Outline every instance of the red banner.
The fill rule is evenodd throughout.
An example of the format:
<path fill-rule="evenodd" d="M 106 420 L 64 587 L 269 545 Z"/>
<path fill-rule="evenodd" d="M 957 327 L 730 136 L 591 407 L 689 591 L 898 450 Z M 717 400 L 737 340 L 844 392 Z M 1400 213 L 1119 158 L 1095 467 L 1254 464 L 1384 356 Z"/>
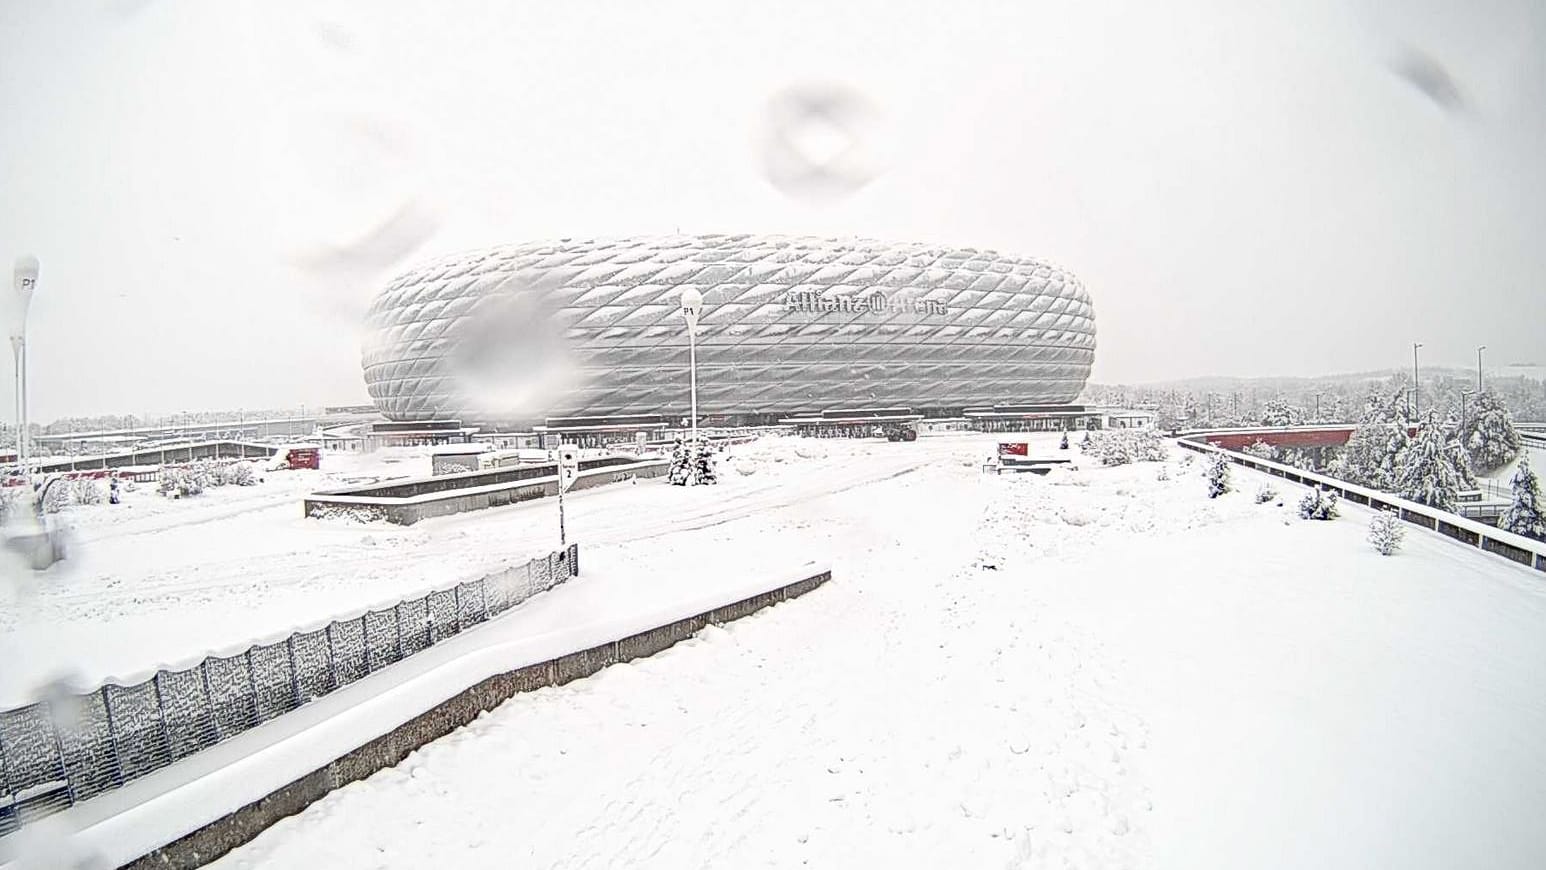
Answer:
<path fill-rule="evenodd" d="M 1028 456 L 1028 443 L 1024 442 L 1018 443 L 999 443 L 998 448 L 998 456 Z"/>

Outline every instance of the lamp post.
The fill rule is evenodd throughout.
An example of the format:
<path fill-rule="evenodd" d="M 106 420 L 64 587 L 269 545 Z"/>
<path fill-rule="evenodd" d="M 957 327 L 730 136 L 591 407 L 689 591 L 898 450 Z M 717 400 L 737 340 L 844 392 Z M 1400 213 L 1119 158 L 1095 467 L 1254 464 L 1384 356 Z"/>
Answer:
<path fill-rule="evenodd" d="M 1460 423 L 1460 431 L 1463 433 L 1466 427 L 1467 411 L 1467 405 L 1469 398 L 1473 395 L 1473 391 L 1467 390 L 1461 390 L 1462 405 Z"/>
<path fill-rule="evenodd" d="M 1412 422 L 1415 424 L 1417 420 L 1417 416 L 1420 411 L 1420 398 L 1418 390 L 1418 351 L 1423 345 L 1420 343 L 1413 343 L 1413 378 L 1411 407 L 1412 415 Z"/>
<path fill-rule="evenodd" d="M 1483 374 L 1482 355 L 1487 346 L 1483 345 L 1477 347 L 1477 389 L 1476 391 L 1479 395 L 1483 390 Z"/>
<path fill-rule="evenodd" d="M 39 271 L 39 263 L 35 256 L 25 255 L 15 261 L 13 273 L 14 299 L 10 309 L 7 326 L 9 339 L 13 350 L 16 384 L 16 412 L 17 420 L 16 453 L 23 477 L 30 481 L 30 468 L 28 464 L 27 447 L 26 334 L 26 322 L 31 300 L 36 288 Z"/>
<path fill-rule="evenodd" d="M 702 294 L 695 287 L 689 286 L 682 291 L 680 299 L 681 311 L 687 326 L 689 338 L 690 396 L 691 410 L 691 440 L 695 450 L 698 440 L 698 418 L 696 388 L 696 362 L 695 339 L 703 304 Z"/>

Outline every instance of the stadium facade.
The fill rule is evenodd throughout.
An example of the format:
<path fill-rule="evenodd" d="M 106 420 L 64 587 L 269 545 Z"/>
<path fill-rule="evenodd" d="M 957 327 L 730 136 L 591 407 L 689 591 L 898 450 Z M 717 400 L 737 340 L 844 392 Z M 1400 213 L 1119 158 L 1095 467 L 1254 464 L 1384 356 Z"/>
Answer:
<path fill-rule="evenodd" d="M 757 422 L 842 408 L 908 408 L 929 416 L 951 416 L 973 406 L 1062 404 L 1075 400 L 1085 384 L 1095 351 L 1094 315 L 1089 297 L 1074 275 L 1043 261 L 982 250 L 857 240 L 745 235 L 712 235 L 557 241 L 496 247 L 434 260 L 395 277 L 367 311 L 363 369 L 369 394 L 385 416 L 394 421 L 457 419 L 516 425 L 560 418 L 688 414 L 688 340 L 679 304 L 683 288 L 693 286 L 705 298 L 696 347 L 700 416 L 724 422 Z"/>

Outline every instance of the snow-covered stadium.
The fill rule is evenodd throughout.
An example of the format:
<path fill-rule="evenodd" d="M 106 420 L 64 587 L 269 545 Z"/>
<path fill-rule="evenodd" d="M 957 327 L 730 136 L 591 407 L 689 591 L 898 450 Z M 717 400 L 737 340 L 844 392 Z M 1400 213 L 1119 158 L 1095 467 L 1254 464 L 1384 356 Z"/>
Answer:
<path fill-rule="evenodd" d="M 1092 365 L 1095 346 L 1093 306 L 1075 276 L 1047 262 L 982 250 L 856 240 L 746 235 L 707 235 L 559 241 L 503 246 L 446 257 L 410 270 L 392 280 L 367 313 L 363 369 L 369 393 L 388 419 L 407 421 L 451 418 L 511 422 L 557 418 L 688 414 L 689 348 L 679 304 L 683 288 L 695 287 L 705 298 L 696 349 L 700 412 L 722 419 L 747 421 L 838 408 L 906 407 L 925 414 L 952 414 L 973 406 L 1067 403 L 1078 397 Z"/>

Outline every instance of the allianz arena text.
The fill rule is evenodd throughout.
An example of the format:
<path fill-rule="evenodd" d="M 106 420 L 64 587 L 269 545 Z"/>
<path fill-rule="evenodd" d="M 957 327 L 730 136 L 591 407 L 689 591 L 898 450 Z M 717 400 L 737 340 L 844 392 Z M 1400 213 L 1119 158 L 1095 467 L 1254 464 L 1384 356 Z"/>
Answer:
<path fill-rule="evenodd" d="M 688 335 L 679 307 L 683 288 L 695 287 L 705 300 L 696 341 L 699 414 L 725 420 L 752 422 L 838 408 L 906 407 L 927 415 L 948 415 L 974 405 L 1068 403 L 1081 393 L 1094 359 L 1095 335 L 1092 303 L 1078 278 L 1047 262 L 982 250 L 860 240 L 745 235 L 710 235 L 555 241 L 495 247 L 434 260 L 395 277 L 368 310 L 363 367 L 369 394 L 391 420 L 461 419 L 514 424 L 557 418 L 638 415 L 687 416 L 690 402 Z"/>

